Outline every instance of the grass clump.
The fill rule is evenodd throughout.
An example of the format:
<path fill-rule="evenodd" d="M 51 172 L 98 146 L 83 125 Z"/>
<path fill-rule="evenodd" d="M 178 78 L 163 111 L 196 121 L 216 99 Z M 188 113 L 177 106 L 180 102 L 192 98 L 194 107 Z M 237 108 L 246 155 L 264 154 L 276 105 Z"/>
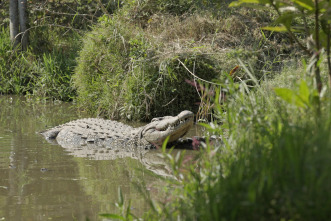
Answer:
<path fill-rule="evenodd" d="M 82 49 L 80 52 L 74 82 L 78 92 L 78 104 L 83 108 L 95 114 L 112 118 L 119 118 L 147 120 L 155 116 L 173 115 L 186 108 L 197 112 L 199 105 L 199 89 L 194 82 L 198 77 L 208 81 L 221 82 L 227 77 L 222 73 L 228 73 L 238 65 L 237 57 L 241 58 L 258 70 L 256 77 L 260 78 L 270 75 L 273 71 L 281 69 L 283 59 L 289 59 L 289 48 L 285 38 L 283 38 L 284 44 L 279 48 L 273 33 L 261 32 L 260 27 L 272 19 L 272 12 L 262 13 L 255 10 L 231 9 L 224 8 L 217 15 L 202 10 L 202 4 L 192 1 L 186 9 L 180 12 L 181 6 L 181 1 L 174 1 L 168 2 L 150 0 L 152 1 L 131 2 L 127 3 L 112 16 L 105 16 L 99 19 L 99 24 L 94 26 L 91 31 L 85 35 Z M 247 79 L 246 73 L 241 70 L 236 73 L 241 80 Z M 284 52 L 284 56 L 278 55 Z"/>
<path fill-rule="evenodd" d="M 180 59 L 191 70 L 195 69 L 199 76 L 202 78 L 210 80 L 218 76 L 217 65 L 217 61 L 211 57 L 193 49 L 167 52 L 159 52 L 163 49 L 144 34 L 143 30 L 126 23 L 120 20 L 114 19 L 104 21 L 90 33 L 86 35 L 83 49 L 81 50 L 75 77 L 75 84 L 78 90 L 79 95 L 78 100 L 81 105 L 90 110 L 99 114 L 113 118 L 125 117 L 129 119 L 149 119 L 153 116 L 171 114 L 175 114 L 181 109 L 191 109 L 193 104 L 197 101 L 195 93 L 196 89 L 189 84 L 185 83 L 186 79 L 193 79 L 179 62 Z"/>
<path fill-rule="evenodd" d="M 225 145 L 218 147 L 209 147 L 201 153 L 202 157 L 198 162 L 199 171 L 191 166 L 188 181 L 182 182 L 178 192 L 185 191 L 179 198 L 174 199 L 175 203 L 170 203 L 165 209 L 167 216 L 172 219 L 179 215 L 182 219 L 221 220 L 324 220 L 330 216 L 329 208 L 331 192 L 327 189 L 331 178 L 327 175 L 331 165 L 328 159 L 331 154 L 331 122 L 330 101 L 328 97 L 322 99 L 322 111 L 318 114 L 316 101 L 317 91 L 309 79 L 298 81 L 302 76 L 292 69 L 293 77 L 292 81 L 280 75 L 272 81 L 268 81 L 260 86 L 256 85 L 253 91 L 248 90 L 247 85 L 243 83 L 239 84 L 239 90 L 233 90 L 233 86 L 228 87 L 230 94 L 228 103 L 219 112 L 222 125 L 210 127 L 210 133 L 215 133 L 223 136 Z M 286 89 L 274 89 L 279 85 L 286 84 L 288 86 L 292 84 L 291 93 Z M 292 97 L 292 93 L 301 98 L 295 103 L 295 98 L 287 99 L 287 96 Z M 278 91 L 288 91 L 286 95 Z M 284 71 L 283 75 L 289 73 Z M 273 92 L 277 92 L 278 96 Z"/>
<path fill-rule="evenodd" d="M 49 53 L 45 52 L 39 55 L 34 54 L 30 49 L 24 52 L 12 51 L 10 42 L 8 29 L 3 28 L 0 32 L 0 94 L 22 94 L 44 99 L 52 99 L 66 101 L 72 100 L 75 95 L 75 91 L 71 84 L 71 77 L 75 63 L 75 56 L 73 52 L 55 51 Z"/>

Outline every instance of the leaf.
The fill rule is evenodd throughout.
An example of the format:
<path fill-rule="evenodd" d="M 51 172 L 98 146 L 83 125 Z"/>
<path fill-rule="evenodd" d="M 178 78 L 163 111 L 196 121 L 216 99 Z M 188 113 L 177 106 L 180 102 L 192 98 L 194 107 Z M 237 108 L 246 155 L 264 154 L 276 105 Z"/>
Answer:
<path fill-rule="evenodd" d="M 308 11 L 313 11 L 314 9 L 314 5 L 313 1 L 309 0 L 292 0 L 294 3 L 300 6 L 305 9 L 310 10 Z"/>
<path fill-rule="evenodd" d="M 328 45 L 328 41 L 330 41 L 329 36 L 328 38 L 328 34 L 323 31 L 320 31 L 319 35 L 320 39 L 320 44 L 326 49 Z"/>
<path fill-rule="evenodd" d="M 72 24 L 74 24 L 74 21 L 77 15 L 78 15 L 78 11 L 74 16 L 72 20 Z"/>
<path fill-rule="evenodd" d="M 250 6 L 254 8 L 259 8 L 260 6 L 256 4 L 267 4 L 270 2 L 267 0 L 238 0 L 240 1 L 235 1 L 230 3 L 229 6 L 230 7 L 238 7 L 242 5 L 243 4 L 245 4 L 245 6 Z M 253 5 L 255 6 L 252 6 Z"/>
<path fill-rule="evenodd" d="M 288 102 L 288 103 L 292 103 L 293 97 L 295 95 L 293 91 L 289 89 L 285 88 L 274 88 L 275 93 L 284 100 Z"/>
<path fill-rule="evenodd" d="M 292 23 L 292 19 L 293 20 L 295 16 L 293 12 L 288 12 L 284 13 L 276 19 L 276 23 L 283 24 L 285 27 L 290 28 Z"/>
<path fill-rule="evenodd" d="M 321 18 L 320 25 L 321 23 L 321 27 L 323 31 L 325 34 L 329 34 L 330 32 L 330 26 L 329 22 L 325 19 Z"/>
<path fill-rule="evenodd" d="M 261 28 L 264 30 L 279 32 L 287 32 L 287 30 L 285 26 L 276 26 L 274 27 L 268 26 L 264 27 Z"/>
<path fill-rule="evenodd" d="M 118 189 L 118 200 L 119 200 L 118 204 L 121 206 L 125 205 L 124 204 L 124 200 L 122 192 L 120 186 Z"/>
<path fill-rule="evenodd" d="M 200 125 L 204 127 L 209 130 L 215 129 L 213 128 L 212 128 L 210 124 L 199 122 L 198 125 Z"/>
<path fill-rule="evenodd" d="M 262 27 L 263 30 L 265 30 L 277 32 L 287 32 L 288 30 L 285 26 L 281 25 L 283 26 L 276 26 L 274 27 L 270 26 Z M 302 31 L 298 29 L 291 28 L 289 29 L 293 32 L 302 32 Z"/>
<path fill-rule="evenodd" d="M 129 220 L 131 217 L 131 201 L 130 199 L 127 207 L 126 216 L 126 220 Z"/>
<path fill-rule="evenodd" d="M 125 218 L 121 216 L 114 214 L 99 214 L 99 216 L 106 218 L 112 219 L 125 220 Z"/>
<path fill-rule="evenodd" d="M 324 9 L 321 9 L 322 14 L 323 12 L 322 16 L 322 19 L 325 19 L 330 21 L 331 19 L 331 3 L 325 3 Z"/>
<path fill-rule="evenodd" d="M 290 104 L 293 104 L 298 107 L 306 107 L 306 105 L 298 95 L 292 90 L 285 88 L 274 88 L 275 93 L 281 98 L 285 101 Z"/>
<path fill-rule="evenodd" d="M 170 136 L 168 136 L 164 141 L 162 145 L 162 152 L 165 153 L 168 141 L 170 138 Z"/>
<path fill-rule="evenodd" d="M 229 5 L 229 7 L 238 7 L 242 5 L 243 4 L 248 3 L 244 1 L 233 1 L 235 2 L 231 2 Z M 258 4 L 258 1 L 254 0 L 255 1 L 248 2 L 251 4 Z"/>
<path fill-rule="evenodd" d="M 229 74 L 231 76 L 239 69 L 239 65 L 236 66 L 232 69 Z M 262 32 L 263 33 L 263 32 Z M 263 35 L 264 35 L 264 34 Z M 265 36 L 264 36 L 265 37 Z"/>
<path fill-rule="evenodd" d="M 299 87 L 299 96 L 304 103 L 308 106 L 310 106 L 309 98 L 310 96 L 309 88 L 306 81 L 302 80 Z"/>

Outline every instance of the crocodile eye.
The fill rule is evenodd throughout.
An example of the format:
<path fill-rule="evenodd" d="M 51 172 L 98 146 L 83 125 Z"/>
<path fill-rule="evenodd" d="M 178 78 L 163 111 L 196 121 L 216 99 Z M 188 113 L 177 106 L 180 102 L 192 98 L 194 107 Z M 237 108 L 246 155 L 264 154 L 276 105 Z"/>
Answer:
<path fill-rule="evenodd" d="M 158 118 L 154 118 L 150 121 L 152 122 L 156 121 L 160 121 L 164 119 L 164 117 L 156 117 Z"/>

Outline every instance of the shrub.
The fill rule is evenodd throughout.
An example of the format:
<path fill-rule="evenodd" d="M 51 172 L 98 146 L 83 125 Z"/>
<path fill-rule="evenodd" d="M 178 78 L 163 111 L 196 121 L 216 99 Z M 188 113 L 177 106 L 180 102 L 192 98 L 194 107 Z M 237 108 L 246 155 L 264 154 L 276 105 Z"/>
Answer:
<path fill-rule="evenodd" d="M 79 96 L 78 100 L 80 104 L 93 112 L 113 118 L 125 117 L 129 119 L 149 119 L 153 116 L 160 115 L 175 114 L 184 109 L 192 109 L 193 103 L 197 102 L 195 88 L 185 82 L 185 79 L 193 79 L 178 61 L 180 58 L 191 70 L 195 65 L 195 70 L 204 78 L 209 80 L 217 77 L 218 74 L 216 61 L 210 56 L 197 53 L 180 53 L 172 52 L 165 56 L 164 53 L 158 52 L 159 48 L 153 44 L 153 41 L 146 37 L 140 29 L 132 27 L 128 28 L 129 24 L 123 24 L 118 20 L 111 20 L 105 22 L 98 26 L 90 33 L 86 35 L 84 43 L 84 48 L 81 50 L 75 77 L 75 84 L 78 90 Z"/>
<path fill-rule="evenodd" d="M 322 99 L 322 109 L 319 113 L 314 101 L 318 93 L 313 87 L 309 80 L 302 80 L 299 85 L 292 83 L 297 82 L 295 78 L 302 78 L 302 75 L 297 75 L 298 71 L 291 70 L 295 73 L 290 89 L 274 89 L 280 97 L 270 91 L 275 85 L 288 84 L 282 77 L 261 86 L 255 85 L 254 90 L 249 90 L 245 83 L 223 85 L 229 93 L 227 102 L 221 107 L 215 108 L 219 115 L 220 124 L 206 125 L 210 133 L 222 136 L 224 144 L 215 146 L 207 142 L 206 148 L 200 151 L 200 157 L 184 164 L 183 155 L 179 154 L 175 157 L 165 152 L 163 156 L 169 160 L 177 178 L 168 182 L 170 186 L 168 194 L 158 202 L 151 200 L 148 191 L 144 192 L 150 202 L 151 208 L 144 218 L 148 220 L 315 220 L 324 220 L 330 218 L 331 193 L 329 189 L 331 164 L 329 160 L 331 156 L 331 117 L 329 96 Z M 147 188 L 141 187 L 142 191 Z"/>
<path fill-rule="evenodd" d="M 5 94 L 17 94 L 32 95 L 36 98 L 61 100 L 66 101 L 71 100 L 75 96 L 75 92 L 71 85 L 71 78 L 73 66 L 75 65 L 75 53 L 71 51 L 64 52 L 54 51 L 51 53 L 45 53 L 40 57 L 33 54 L 30 50 L 23 52 L 11 51 L 11 45 L 8 33 L 8 30 L 3 28 L 0 34 L 0 93 Z"/>
<path fill-rule="evenodd" d="M 238 56 L 259 70 L 256 75 L 259 79 L 275 70 L 279 70 L 282 66 L 281 61 L 289 57 L 289 53 L 281 57 L 278 53 L 290 49 L 286 46 L 282 49 L 276 46 L 271 34 L 262 32 L 259 29 L 264 20 L 270 20 L 271 12 L 264 14 L 254 10 L 237 9 L 240 19 L 233 20 L 229 15 L 223 19 L 219 19 L 208 12 L 176 15 L 159 11 L 148 13 L 144 7 L 159 7 L 142 2 L 129 2 L 112 17 L 105 16 L 99 19 L 99 24 L 94 26 L 91 31 L 85 35 L 83 42 L 84 46 L 80 52 L 74 82 L 78 92 L 78 104 L 83 108 L 95 114 L 112 118 L 119 118 L 148 120 L 155 116 L 175 114 L 183 109 L 198 110 L 199 97 L 196 88 L 192 86 L 194 78 L 190 72 L 208 81 L 222 82 L 225 78 L 223 73 L 228 73 L 238 65 Z M 246 73 L 239 69 L 237 78 L 243 80 L 247 79 Z M 143 15 L 148 15 L 145 20 L 135 19 L 140 10 L 144 11 Z M 219 15 L 226 14 L 224 9 Z"/>

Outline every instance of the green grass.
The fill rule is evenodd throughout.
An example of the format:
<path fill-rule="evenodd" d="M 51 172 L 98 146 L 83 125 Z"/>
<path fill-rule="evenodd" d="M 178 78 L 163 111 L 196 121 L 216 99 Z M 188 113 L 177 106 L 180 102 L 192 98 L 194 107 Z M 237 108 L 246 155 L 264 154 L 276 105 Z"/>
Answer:
<path fill-rule="evenodd" d="M 185 83 L 185 79 L 192 79 L 192 77 L 179 62 L 178 59 L 182 60 L 185 65 L 192 70 L 195 66 L 195 71 L 199 77 L 210 80 L 218 76 L 218 61 L 211 56 L 200 52 L 194 49 L 177 51 L 168 53 L 158 51 L 165 49 L 154 42 L 146 35 L 142 29 L 129 24 L 115 18 L 109 20 L 105 17 L 101 24 L 95 27 L 93 31 L 89 33 L 85 36 L 84 46 L 80 52 L 74 82 L 78 92 L 78 102 L 80 105 L 94 113 L 112 118 L 141 119 L 146 120 L 156 116 L 175 114 L 184 109 L 197 109 L 194 105 L 198 100 L 196 94 L 196 89 L 189 84 Z"/>
<path fill-rule="evenodd" d="M 184 109 L 188 109 L 197 112 L 201 109 L 199 91 L 193 86 L 195 78 L 192 73 L 200 78 L 218 83 L 224 83 L 229 72 L 239 64 L 236 58 L 240 58 L 257 70 L 254 75 L 258 78 L 271 78 L 275 71 L 281 70 L 284 61 L 292 59 L 290 54 L 295 52 L 284 35 L 260 31 L 263 24 L 272 20 L 273 12 L 269 11 L 262 13 L 256 10 L 238 9 L 228 9 L 226 5 L 213 2 L 206 4 L 202 1 L 173 1 L 145 0 L 147 1 L 131 2 L 126 4 L 111 17 L 105 16 L 99 18 L 99 23 L 92 27 L 92 31 L 87 33 L 84 37 L 83 46 L 79 54 L 78 63 L 75 70 L 74 83 L 78 93 L 78 105 L 93 114 L 117 119 L 122 118 L 132 120 L 148 120 L 156 116 L 173 115 Z M 242 70 L 238 70 L 236 80 L 247 80 L 249 76 Z M 220 10 L 215 14 L 206 9 L 218 5 Z M 186 2 L 188 7 L 181 7 Z M 280 37 L 283 41 L 278 45 Z"/>
<path fill-rule="evenodd" d="M 288 79 L 284 83 L 280 77 L 270 82 L 263 83 L 252 91 L 246 90 L 246 84 L 240 84 L 241 90 L 234 92 L 224 111 L 219 112 L 222 124 L 211 130 L 211 132 L 224 136 L 225 145 L 220 147 L 209 147 L 212 149 L 203 150 L 201 159 L 199 163 L 200 172 L 191 168 L 188 182 L 182 182 L 183 186 L 178 191 L 184 191 L 183 197 L 178 197 L 173 204 L 166 206 L 171 219 L 176 218 L 172 214 L 177 214 L 186 220 L 194 219 L 209 220 L 326 220 L 330 215 L 330 198 L 331 192 L 328 186 L 331 180 L 328 175 L 331 165 L 329 160 L 331 153 L 331 111 L 329 97 L 322 101 L 322 112 L 317 117 L 315 106 L 298 106 L 286 103 L 272 92 L 275 85 L 284 84 Z M 292 86 L 295 93 L 300 94 L 300 87 Z M 314 90 L 310 89 L 310 94 L 314 95 Z M 302 74 L 295 77 L 303 78 Z"/>
<path fill-rule="evenodd" d="M 331 193 L 329 186 L 331 179 L 329 172 L 331 168 L 331 111 L 330 98 L 326 96 L 321 99 L 321 109 L 319 113 L 314 101 L 316 92 L 311 81 L 311 77 L 305 77 L 303 67 L 295 68 L 291 67 L 272 80 L 267 80 L 249 90 L 246 83 L 230 83 L 222 86 L 228 91 L 227 101 L 215 109 L 218 121 L 206 126 L 210 135 L 215 134 L 222 137 L 224 144 L 215 146 L 211 144 L 201 150 L 198 159 L 185 160 L 184 155 L 175 157 L 165 152 L 164 157 L 168 158 L 178 180 L 168 180 L 168 193 L 164 199 L 152 200 L 145 188 L 141 187 L 143 192 L 152 205 L 150 211 L 146 212 L 144 219 L 149 220 L 326 220 L 330 217 Z M 276 95 L 275 88 L 283 85 L 289 86 L 291 91 L 280 97 Z M 296 96 L 300 96 L 307 103 L 294 102 Z M 125 220 L 132 220 L 124 211 L 123 216 L 129 217 Z M 292 79 L 288 79 L 288 73 L 292 73 Z M 294 99 L 286 99 L 289 95 Z"/>
<path fill-rule="evenodd" d="M 59 49 L 55 49 L 50 52 L 41 53 L 40 55 L 33 53 L 31 48 L 24 52 L 16 52 L 11 50 L 11 46 L 8 29 L 3 28 L 0 31 L 0 94 L 19 94 L 28 95 L 34 98 L 68 101 L 72 100 L 76 93 L 71 83 L 71 76 L 73 73 L 73 68 L 75 65 L 76 52 L 74 51 L 75 41 L 77 46 L 77 40 L 72 40 L 72 49 L 68 51 L 60 51 Z"/>
<path fill-rule="evenodd" d="M 289 60 L 295 52 L 286 35 L 260 31 L 260 27 L 273 19 L 274 14 L 272 10 L 262 12 L 244 9 L 229 9 L 226 4 L 215 1 L 206 1 L 176 0 L 172 1 L 156 0 L 128 1 L 124 3 L 117 1 L 109 1 L 102 4 L 108 12 L 103 16 L 96 1 L 88 3 L 84 0 L 75 2 L 67 1 L 62 4 L 46 4 L 43 11 L 33 10 L 34 3 L 29 4 L 31 24 L 29 51 L 19 54 L 11 53 L 7 28 L 1 31 L 1 42 L 6 48 L 1 51 L 1 72 L 0 93 L 22 94 L 37 98 L 63 100 L 76 100 L 80 107 L 91 114 L 111 118 L 135 120 L 148 120 L 156 116 L 173 115 L 184 109 L 189 109 L 196 112 L 201 111 L 200 96 L 206 96 L 187 82 L 193 82 L 194 78 L 190 71 L 199 77 L 209 81 L 223 83 L 226 78 L 224 73 L 228 73 L 238 65 L 237 57 L 252 65 L 258 78 L 269 77 L 282 68 L 284 60 Z M 241 80 L 248 79 L 244 71 L 240 70 L 236 73 Z M 206 115 L 210 115 L 208 104 L 202 112 Z M 93 13 L 96 17 L 81 14 Z M 72 9 L 77 11 L 77 15 L 73 14 Z M 9 22 L 3 18 L 3 22 Z"/>

